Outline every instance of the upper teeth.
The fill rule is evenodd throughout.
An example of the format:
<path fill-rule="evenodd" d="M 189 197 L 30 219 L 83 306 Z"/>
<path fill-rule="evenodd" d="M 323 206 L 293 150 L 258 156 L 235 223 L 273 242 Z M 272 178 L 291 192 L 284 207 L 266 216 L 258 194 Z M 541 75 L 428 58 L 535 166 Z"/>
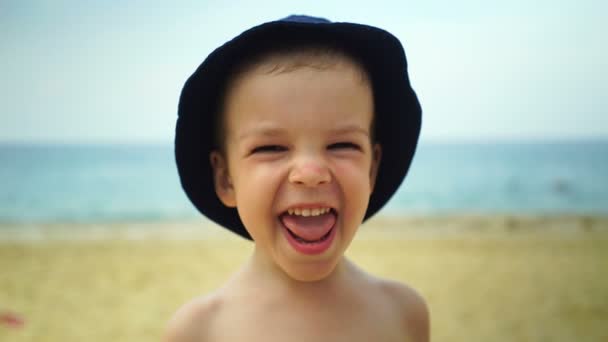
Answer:
<path fill-rule="evenodd" d="M 286 210 L 290 216 L 291 215 L 306 216 L 304 217 L 311 216 L 318 216 L 327 213 L 332 209 L 329 208 L 294 208 Z"/>

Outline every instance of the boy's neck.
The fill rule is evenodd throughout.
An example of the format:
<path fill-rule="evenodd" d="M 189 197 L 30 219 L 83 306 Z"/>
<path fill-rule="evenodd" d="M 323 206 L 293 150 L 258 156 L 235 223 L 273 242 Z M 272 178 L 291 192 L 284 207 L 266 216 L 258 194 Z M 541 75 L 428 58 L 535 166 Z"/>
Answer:
<path fill-rule="evenodd" d="M 313 296 L 317 296 L 319 292 L 327 293 L 334 289 L 342 287 L 356 271 L 356 266 L 343 256 L 329 274 L 318 280 L 310 281 L 303 281 L 293 278 L 272 261 L 268 260 L 264 253 L 260 253 L 255 248 L 253 253 L 249 260 L 245 265 L 240 273 L 244 277 L 251 281 L 264 286 L 266 288 L 270 287 L 280 292 L 289 292 L 293 291 L 297 292 L 301 295 L 308 293 Z"/>

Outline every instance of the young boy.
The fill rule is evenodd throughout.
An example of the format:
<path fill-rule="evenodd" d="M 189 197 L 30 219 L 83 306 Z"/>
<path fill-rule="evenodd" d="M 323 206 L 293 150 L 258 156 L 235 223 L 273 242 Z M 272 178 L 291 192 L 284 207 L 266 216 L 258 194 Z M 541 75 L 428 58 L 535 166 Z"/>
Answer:
<path fill-rule="evenodd" d="M 420 129 L 421 109 L 408 80 L 405 56 L 398 40 L 386 31 L 363 25 L 330 22 L 324 19 L 301 16 L 293 16 L 251 28 L 214 51 L 186 82 L 180 100 L 176 136 L 176 158 L 183 187 L 194 205 L 211 220 L 256 243 L 252 257 L 221 289 L 185 304 L 169 321 L 165 341 L 429 341 L 429 318 L 425 302 L 415 291 L 405 285 L 371 276 L 345 258 L 344 254 L 362 221 L 376 213 L 394 193 L 406 174 L 414 154 Z"/>

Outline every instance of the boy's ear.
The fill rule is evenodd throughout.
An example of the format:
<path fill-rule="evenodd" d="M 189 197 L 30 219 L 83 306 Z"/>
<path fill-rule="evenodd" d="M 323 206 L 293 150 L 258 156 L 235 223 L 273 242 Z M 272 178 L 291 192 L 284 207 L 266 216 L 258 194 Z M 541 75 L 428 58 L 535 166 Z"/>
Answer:
<path fill-rule="evenodd" d="M 372 154 L 372 160 L 370 174 L 370 188 L 372 192 L 373 192 L 375 185 L 378 171 L 381 159 L 382 153 L 381 145 L 377 143 L 373 145 Z"/>
<path fill-rule="evenodd" d="M 227 162 L 223 155 L 218 151 L 212 151 L 210 154 L 210 161 L 213 171 L 214 185 L 217 196 L 224 205 L 228 207 L 236 207 L 234 188 L 228 171 Z"/>

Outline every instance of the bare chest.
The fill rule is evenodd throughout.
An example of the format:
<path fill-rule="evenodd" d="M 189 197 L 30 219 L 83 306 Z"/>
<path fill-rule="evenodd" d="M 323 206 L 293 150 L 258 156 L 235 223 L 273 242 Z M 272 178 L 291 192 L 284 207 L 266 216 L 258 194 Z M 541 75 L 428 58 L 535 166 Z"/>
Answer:
<path fill-rule="evenodd" d="M 287 307 L 279 309 L 260 311 L 249 309 L 236 310 L 218 318 L 213 326 L 211 341 L 264 341 L 268 342 L 281 341 L 330 341 L 334 342 L 345 341 L 405 341 L 404 332 L 398 318 L 394 314 L 385 308 L 353 308 L 347 311 L 318 308 L 314 310 Z"/>

